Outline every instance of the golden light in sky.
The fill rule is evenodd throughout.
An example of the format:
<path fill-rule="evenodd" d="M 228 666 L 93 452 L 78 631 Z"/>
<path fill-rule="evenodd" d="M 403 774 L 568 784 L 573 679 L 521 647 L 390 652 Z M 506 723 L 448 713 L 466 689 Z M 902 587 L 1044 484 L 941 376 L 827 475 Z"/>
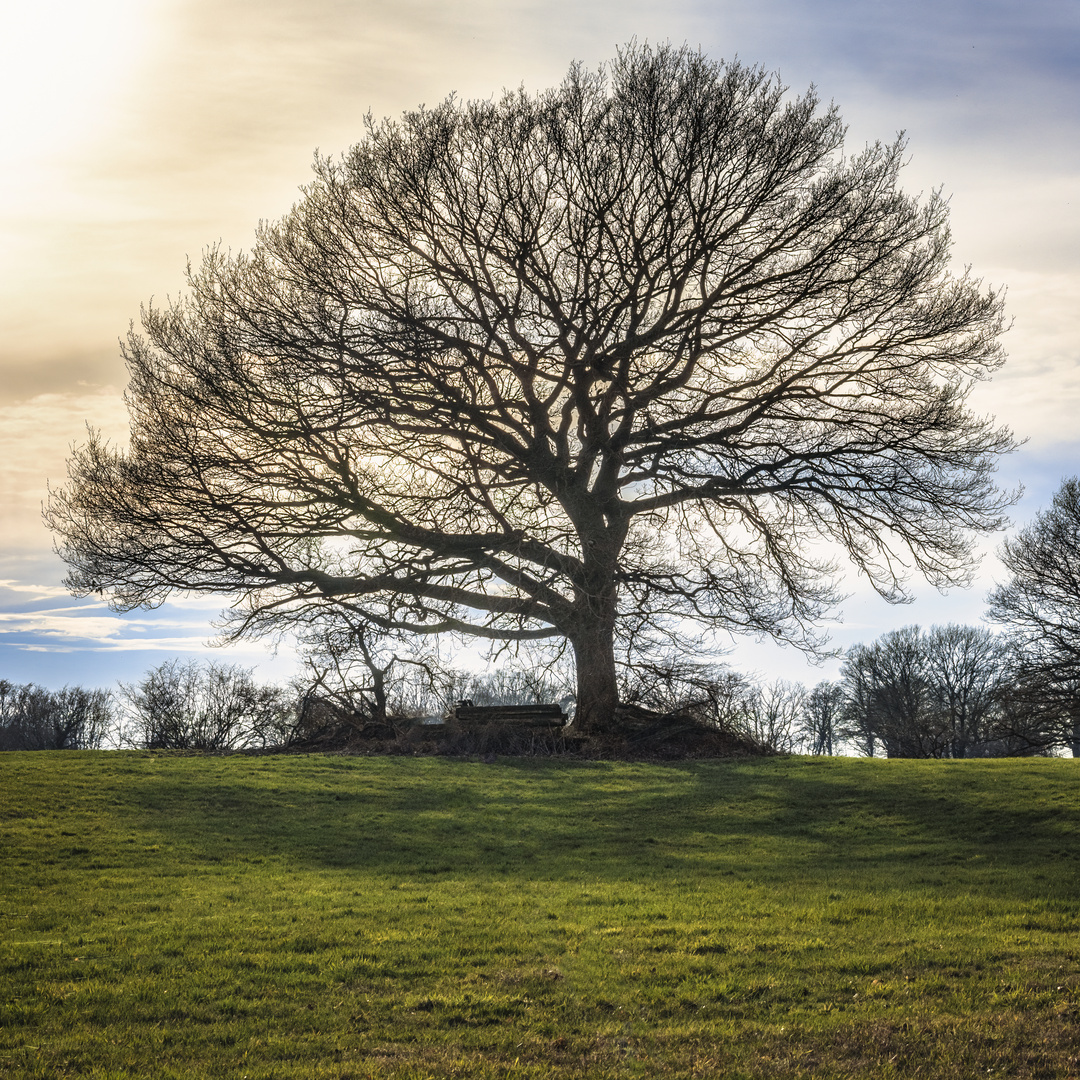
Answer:
<path fill-rule="evenodd" d="M 57 299 L 56 290 L 46 287 L 74 269 L 64 255 L 73 235 L 94 221 L 111 218 L 113 211 L 85 177 L 125 109 L 139 74 L 152 60 L 155 41 L 160 37 L 165 4 L 149 0 L 96 0 L 92 4 L 71 0 L 37 0 L 33 3 L 7 5 L 0 43 L 0 100 L 4 103 L 0 129 L 0 296 L 3 306 L 3 362 L 26 351 L 34 352 L 32 340 L 44 315 L 42 299 Z"/>
<path fill-rule="evenodd" d="M 59 184 L 58 166 L 71 163 L 106 134 L 139 70 L 146 65 L 164 5 L 150 0 L 94 0 L 93 4 L 74 0 L 37 0 L 33 3 L 7 5 L 0 45 L 0 101 L 5 102 L 0 141 L 0 205 L 8 222 L 18 213 L 35 217 L 49 214 L 51 199 L 77 197 L 77 193 Z"/>
<path fill-rule="evenodd" d="M 145 49 L 161 5 L 145 0 L 96 0 L 91 4 L 74 0 L 35 0 L 35 4 L 9 5 L 4 20 L 4 34 L 0 41 L 0 92 L 10 111 L 5 119 L 4 162 L 13 164 L 21 154 L 51 154 L 62 148 L 70 149 L 94 138 L 134 70 L 145 61 Z"/>

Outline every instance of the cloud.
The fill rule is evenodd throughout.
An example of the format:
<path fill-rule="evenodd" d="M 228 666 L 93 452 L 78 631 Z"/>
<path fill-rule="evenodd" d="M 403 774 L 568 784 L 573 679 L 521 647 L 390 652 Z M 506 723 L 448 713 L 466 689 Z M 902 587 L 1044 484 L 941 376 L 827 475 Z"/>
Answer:
<path fill-rule="evenodd" d="M 0 579 L 0 590 L 18 593 L 27 593 L 34 599 L 52 599 L 69 596 L 68 590 L 60 586 L 47 586 L 21 583 L 10 579 Z"/>
<path fill-rule="evenodd" d="M 47 585 L 29 585 L 7 579 L 0 581 L 0 677 L 55 686 L 62 684 L 103 685 L 136 678 L 146 669 L 178 655 L 236 663 L 254 669 L 260 680 L 286 682 L 299 668 L 294 650 L 288 644 L 275 649 L 258 642 L 223 647 L 213 644 L 214 631 L 205 611 L 171 603 L 155 611 L 117 615 L 108 612 L 102 603 L 72 600 L 62 603 L 62 589 Z"/>
<path fill-rule="evenodd" d="M 144 618 L 103 614 L 101 603 L 74 603 L 69 606 L 21 611 L 0 611 L 0 635 L 16 635 L 20 637 L 19 647 L 39 651 L 70 651 L 75 648 L 96 651 L 119 651 L 156 649 L 201 651 L 205 648 L 207 637 L 205 625 L 193 625 L 192 621 L 168 617 Z M 170 630 L 184 632 L 177 634 L 162 633 Z"/>
<path fill-rule="evenodd" d="M 96 685 L 135 677 L 151 665 L 180 654 L 238 663 L 255 668 L 262 679 L 279 682 L 289 679 L 298 667 L 294 651 L 288 644 L 277 647 L 259 641 L 226 646 L 217 645 L 213 621 L 222 606 L 220 597 L 178 597 L 158 609 L 115 614 L 98 600 L 73 598 L 49 576 L 60 573 L 61 563 L 33 551 L 0 556 L 0 662 L 0 677 L 53 685 L 68 681 Z"/>
<path fill-rule="evenodd" d="M 15 648 L 36 651 L 62 651 L 87 650 L 101 652 L 134 651 L 205 651 L 216 634 L 211 620 L 221 611 L 221 597 L 177 597 L 158 609 L 120 614 L 112 612 L 100 600 L 73 598 L 63 586 L 5 578 L 0 580 L 0 637 Z"/>
<path fill-rule="evenodd" d="M 1080 413 L 1080 274 L 1027 271 L 1013 268 L 999 269 L 1000 277 L 1009 282 L 1007 310 L 1016 322 L 1003 340 L 1010 359 L 992 381 L 977 388 L 972 401 L 978 410 L 992 413 L 1013 427 L 1021 437 L 1030 438 L 1033 448 L 1041 454 L 1076 453 L 1077 417 Z"/>
<path fill-rule="evenodd" d="M 742 57 L 794 69 L 804 79 L 808 68 L 818 68 L 809 77 L 820 84 L 853 86 L 862 83 L 917 108 L 921 102 L 976 113 L 991 122 L 1032 109 L 1076 123 L 1071 97 L 1060 92 L 1080 82 L 1080 15 L 1076 6 L 1055 0 L 1032 0 L 1020 5 L 1011 0 L 906 0 L 901 5 L 890 0 L 813 0 L 738 0 L 698 9 L 716 11 L 716 24 L 739 42 Z"/>

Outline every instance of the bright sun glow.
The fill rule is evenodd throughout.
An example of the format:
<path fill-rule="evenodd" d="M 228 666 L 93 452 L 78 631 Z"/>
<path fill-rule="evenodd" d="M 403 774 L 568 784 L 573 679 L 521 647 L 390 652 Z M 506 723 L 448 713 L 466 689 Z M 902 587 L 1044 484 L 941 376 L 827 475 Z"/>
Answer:
<path fill-rule="evenodd" d="M 37 0 L 33 3 L 6 5 L 0 37 L 0 99 L 4 104 L 0 120 L 0 192 L 6 212 L 35 202 L 42 197 L 41 185 L 52 163 L 86 147 L 106 128 L 132 78 L 146 60 L 147 46 L 165 4 L 158 0 Z"/>

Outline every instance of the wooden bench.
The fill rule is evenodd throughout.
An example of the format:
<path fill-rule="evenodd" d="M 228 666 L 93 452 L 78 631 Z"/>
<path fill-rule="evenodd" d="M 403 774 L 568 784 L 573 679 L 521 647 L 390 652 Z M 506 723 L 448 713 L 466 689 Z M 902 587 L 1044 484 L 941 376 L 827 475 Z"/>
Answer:
<path fill-rule="evenodd" d="M 495 706 L 474 706 L 471 701 L 460 701 L 451 711 L 446 719 L 465 729 L 474 729 L 498 725 L 508 725 L 544 729 L 560 729 L 566 725 L 567 716 L 558 704 L 501 705 Z"/>

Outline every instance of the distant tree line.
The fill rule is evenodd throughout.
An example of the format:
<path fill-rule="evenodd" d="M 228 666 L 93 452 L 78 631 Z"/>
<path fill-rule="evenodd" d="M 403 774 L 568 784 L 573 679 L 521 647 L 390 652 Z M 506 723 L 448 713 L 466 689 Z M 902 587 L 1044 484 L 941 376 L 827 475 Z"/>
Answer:
<path fill-rule="evenodd" d="M 768 752 L 920 758 L 961 758 L 1038 755 L 1077 749 L 1075 711 L 1059 685 L 1039 682 L 1029 654 L 1018 649 L 1015 639 L 982 627 L 950 625 L 901 628 L 847 650 L 839 678 L 809 688 L 795 681 L 762 682 L 724 665 L 678 661 L 635 668 L 624 673 L 622 694 L 629 707 L 738 734 Z M 309 655 L 307 676 L 287 686 L 259 684 L 248 669 L 223 663 L 170 660 L 114 692 L 71 687 L 58 690 L 0 681 L 0 750 L 95 749 L 104 747 L 221 752 L 348 742 L 399 733 L 421 718 L 441 717 L 463 698 L 480 705 L 559 701 L 573 712 L 572 678 L 560 677 L 558 666 L 508 667 L 480 674 L 438 664 L 432 657 L 382 658 L 381 665 L 337 663 Z"/>
<path fill-rule="evenodd" d="M 1018 695 L 1011 640 L 984 627 L 949 625 L 922 631 L 917 625 L 886 633 L 869 645 L 859 645 L 848 651 L 841 673 L 839 707 L 835 715 L 834 735 L 851 744 L 859 753 L 892 757 L 951 758 L 1028 755 L 1048 752 L 1062 745 L 1061 732 L 1045 713 L 1027 708 Z"/>
<path fill-rule="evenodd" d="M 924 630 L 914 625 L 886 633 L 869 644 L 858 644 L 846 652 L 838 680 L 823 681 L 811 688 L 785 679 L 763 684 L 725 666 L 703 667 L 673 664 L 665 671 L 635 672 L 627 689 L 627 699 L 640 701 L 662 711 L 688 713 L 705 722 L 741 733 L 762 747 L 777 752 L 822 755 L 846 754 L 916 758 L 963 758 L 1042 755 L 1068 750 L 1078 757 L 1076 696 L 1043 675 L 1029 649 L 1014 635 L 995 632 L 986 627 L 949 624 Z"/>

